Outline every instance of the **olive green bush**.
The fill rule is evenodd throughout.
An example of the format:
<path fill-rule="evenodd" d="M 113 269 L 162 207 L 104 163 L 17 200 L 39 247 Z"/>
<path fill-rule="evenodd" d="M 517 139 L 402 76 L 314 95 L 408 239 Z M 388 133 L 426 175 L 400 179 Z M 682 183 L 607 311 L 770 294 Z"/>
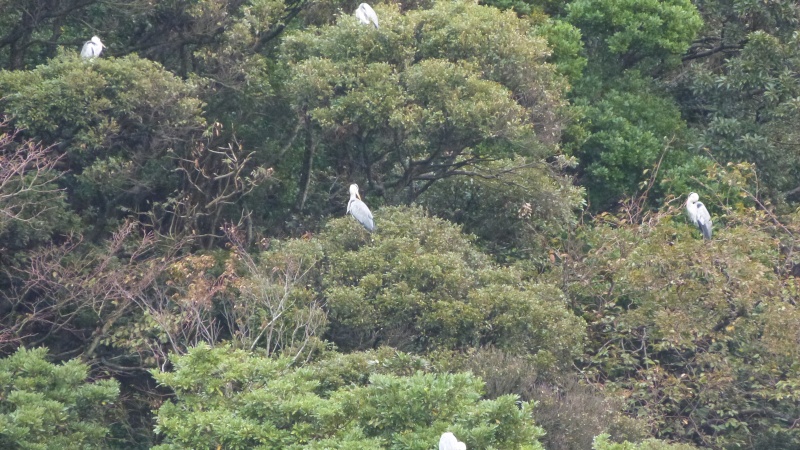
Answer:
<path fill-rule="evenodd" d="M 493 345 L 512 353 L 529 353 L 544 366 L 565 364 L 580 351 L 584 336 L 583 322 L 568 310 L 563 293 L 553 285 L 532 282 L 513 269 L 500 267 L 478 250 L 470 238 L 440 219 L 429 217 L 420 208 L 383 208 L 376 217 L 378 232 L 371 236 L 350 218 L 332 220 L 320 238 L 326 250 L 326 262 L 322 279 L 329 315 L 331 340 L 343 348 L 362 349 L 380 345 L 390 345 L 409 350 L 454 349 Z"/>

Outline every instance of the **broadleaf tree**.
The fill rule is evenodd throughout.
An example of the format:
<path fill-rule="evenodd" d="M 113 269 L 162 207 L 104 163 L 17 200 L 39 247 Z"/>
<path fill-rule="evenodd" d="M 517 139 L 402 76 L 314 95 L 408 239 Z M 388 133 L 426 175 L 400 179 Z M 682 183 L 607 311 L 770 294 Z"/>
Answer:
<path fill-rule="evenodd" d="M 341 16 L 336 24 L 310 29 L 286 36 L 280 54 L 290 72 L 281 93 L 293 109 L 303 140 L 295 146 L 302 153 L 295 206 L 301 210 L 307 203 L 325 207 L 330 194 L 311 187 L 339 177 L 358 181 L 366 189 L 390 203 L 413 201 L 439 180 L 456 176 L 477 176 L 491 172 L 485 164 L 500 161 L 535 163 L 555 154 L 565 115 L 564 80 L 553 65 L 546 62 L 549 52 L 546 41 L 530 22 L 492 8 L 461 2 L 440 2 L 427 9 L 400 11 L 390 6 L 375 6 L 381 18 L 381 29 L 362 27 L 352 16 Z M 551 177 L 547 170 L 538 170 L 537 176 Z"/>

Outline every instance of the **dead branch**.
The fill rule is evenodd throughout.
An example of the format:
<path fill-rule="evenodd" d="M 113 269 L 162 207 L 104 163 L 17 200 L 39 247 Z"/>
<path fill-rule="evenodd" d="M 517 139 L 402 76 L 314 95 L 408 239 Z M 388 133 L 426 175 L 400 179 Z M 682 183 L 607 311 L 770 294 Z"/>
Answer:
<path fill-rule="evenodd" d="M 37 217 L 53 207 L 47 205 L 53 197 L 61 195 L 61 190 L 53 183 L 63 175 L 54 168 L 63 155 L 55 155 L 52 147 L 45 147 L 30 140 L 19 141 L 20 130 L 13 129 L 0 135 L 0 229 L 10 221 L 20 221 L 33 226 Z M 4 118 L 0 125 L 0 130 L 9 129 L 8 119 Z"/>

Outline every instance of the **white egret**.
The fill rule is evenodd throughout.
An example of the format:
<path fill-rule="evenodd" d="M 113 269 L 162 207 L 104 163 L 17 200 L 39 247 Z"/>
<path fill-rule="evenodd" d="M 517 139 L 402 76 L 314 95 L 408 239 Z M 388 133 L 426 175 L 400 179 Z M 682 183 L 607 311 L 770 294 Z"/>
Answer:
<path fill-rule="evenodd" d="M 356 10 L 355 13 L 356 18 L 363 24 L 368 24 L 372 22 L 377 30 L 379 27 L 378 19 L 377 15 L 370 5 L 366 3 L 361 3 Z"/>
<path fill-rule="evenodd" d="M 704 239 L 711 239 L 712 235 L 712 223 L 710 215 L 708 211 L 702 202 L 699 202 L 699 195 L 693 192 L 689 194 L 686 204 L 686 208 L 690 221 L 700 229 L 703 235 Z"/>
<path fill-rule="evenodd" d="M 455 437 L 453 433 L 449 432 L 442 433 L 439 443 L 439 450 L 466 450 L 466 444 L 460 441 Z"/>
<path fill-rule="evenodd" d="M 357 184 L 351 184 L 349 189 L 350 195 L 350 199 L 347 208 L 347 213 L 350 214 L 370 232 L 374 231 L 375 228 L 373 220 L 373 215 L 365 203 L 361 199 Z"/>
<path fill-rule="evenodd" d="M 102 49 L 106 47 L 97 36 L 93 36 L 90 40 L 85 42 L 81 51 L 80 56 L 85 59 L 88 58 L 92 58 L 100 56 Z"/>

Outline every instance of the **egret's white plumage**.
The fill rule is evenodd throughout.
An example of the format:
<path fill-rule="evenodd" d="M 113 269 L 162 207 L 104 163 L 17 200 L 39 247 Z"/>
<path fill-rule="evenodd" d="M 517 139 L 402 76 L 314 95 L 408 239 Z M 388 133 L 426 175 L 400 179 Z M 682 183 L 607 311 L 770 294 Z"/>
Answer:
<path fill-rule="evenodd" d="M 439 443 L 439 450 L 466 450 L 466 444 L 460 441 L 455 437 L 453 433 L 449 432 L 442 433 Z"/>
<path fill-rule="evenodd" d="M 368 24 L 372 22 L 377 30 L 379 27 L 378 19 L 377 15 L 370 5 L 366 3 L 361 3 L 356 10 L 355 13 L 356 18 L 363 24 Z"/>
<path fill-rule="evenodd" d="M 710 215 L 708 211 L 702 202 L 699 202 L 699 195 L 693 192 L 689 194 L 686 204 L 686 208 L 690 221 L 696 225 L 702 232 L 704 239 L 711 239 L 712 235 L 712 223 Z"/>
<path fill-rule="evenodd" d="M 85 42 L 81 51 L 80 56 L 83 58 L 91 58 L 98 57 L 102 51 L 105 46 L 97 36 L 93 36 L 90 40 Z"/>
<path fill-rule="evenodd" d="M 357 184 L 351 184 L 349 189 L 350 195 L 350 199 L 347 208 L 347 213 L 350 214 L 370 232 L 374 231 L 375 228 L 372 214 L 366 204 L 361 200 Z"/>

